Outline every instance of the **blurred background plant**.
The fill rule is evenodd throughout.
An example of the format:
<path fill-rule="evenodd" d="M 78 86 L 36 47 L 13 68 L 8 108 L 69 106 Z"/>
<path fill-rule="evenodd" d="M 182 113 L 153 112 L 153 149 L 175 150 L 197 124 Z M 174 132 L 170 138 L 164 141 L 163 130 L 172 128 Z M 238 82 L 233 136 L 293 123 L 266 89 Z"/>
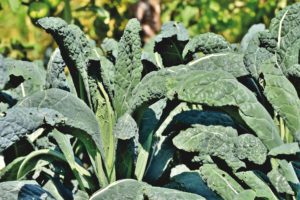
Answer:
<path fill-rule="evenodd" d="M 269 24 L 271 18 L 282 8 L 300 0 L 276 0 L 272 1 L 262 0 L 157 0 L 54 0 L 1 0 L 0 5 L 0 54 L 18 59 L 31 60 L 43 58 L 48 47 L 53 45 L 53 41 L 46 33 L 34 26 L 34 21 L 39 18 L 46 16 L 58 16 L 81 27 L 83 31 L 99 44 L 106 37 L 111 37 L 118 40 L 128 20 L 133 17 L 137 17 L 142 22 L 144 39 L 146 41 L 159 31 L 162 23 L 172 20 L 182 22 L 188 30 L 191 36 L 210 31 L 221 34 L 230 42 L 239 42 L 241 38 L 247 31 L 252 24 L 260 23 Z"/>

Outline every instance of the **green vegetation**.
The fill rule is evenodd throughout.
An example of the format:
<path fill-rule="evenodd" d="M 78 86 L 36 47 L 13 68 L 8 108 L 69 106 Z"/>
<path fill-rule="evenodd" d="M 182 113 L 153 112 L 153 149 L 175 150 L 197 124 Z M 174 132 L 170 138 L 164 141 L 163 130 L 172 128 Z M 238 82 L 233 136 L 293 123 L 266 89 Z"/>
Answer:
<path fill-rule="evenodd" d="M 35 20 L 44 16 L 51 16 L 60 17 L 69 23 L 75 24 L 81 28 L 88 37 L 94 40 L 99 46 L 105 37 L 118 39 L 120 38 L 129 19 L 135 17 L 136 13 L 135 9 L 138 2 L 137 0 L 120 0 L 116 1 L 104 0 L 4 0 L 0 2 L 0 25 L 1 29 L 6 30 L 0 33 L 0 53 L 11 58 L 26 60 L 47 59 L 49 55 L 46 50 L 49 47 L 56 48 L 50 37 L 35 27 L 34 22 Z M 162 24 L 171 21 L 182 22 L 191 36 L 195 36 L 200 33 L 211 32 L 217 33 L 223 35 L 229 42 L 239 42 L 252 24 L 262 23 L 268 25 L 277 12 L 288 5 L 298 1 L 299 0 L 280 0 L 276 1 L 254 0 L 200 0 L 188 0 L 184 1 L 180 0 L 161 0 L 160 2 L 161 18 Z M 160 27 L 160 23 L 156 21 L 156 26 Z"/>
<path fill-rule="evenodd" d="M 45 69 L 43 61 L 32 62 L 13 59 L 5 56 L 0 56 L 0 150 L 5 164 L 0 171 L 0 194 L 7 199 L 25 199 L 29 197 L 53 199 L 133 199 L 141 200 L 172 199 L 247 199 L 299 199 L 300 149 L 300 106 L 299 93 L 300 63 L 299 59 L 300 39 L 300 3 L 296 3 L 281 10 L 271 21 L 267 30 L 263 25 L 252 25 L 239 44 L 231 43 L 222 36 L 211 32 L 190 36 L 182 23 L 171 21 L 164 24 L 160 33 L 142 48 L 141 23 L 135 18 L 129 20 L 120 39 L 116 40 L 106 38 L 100 45 L 89 37 L 77 26 L 57 17 L 46 17 L 34 20 L 36 26 L 51 35 L 58 47 L 52 52 Z"/>

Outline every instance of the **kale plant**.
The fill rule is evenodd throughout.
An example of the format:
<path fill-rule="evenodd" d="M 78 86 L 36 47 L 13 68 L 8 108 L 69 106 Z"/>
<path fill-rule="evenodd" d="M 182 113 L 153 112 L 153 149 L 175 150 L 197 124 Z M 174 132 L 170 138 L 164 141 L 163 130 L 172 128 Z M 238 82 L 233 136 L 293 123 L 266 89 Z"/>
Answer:
<path fill-rule="evenodd" d="M 99 48 L 75 25 L 69 25 L 60 18 L 42 18 L 36 24 L 52 35 L 58 46 L 53 52 L 45 71 L 41 63 L 21 61 L 0 57 L 0 150 L 7 165 L 0 171 L 0 187 L 3 197 L 12 199 L 32 197 L 54 199 L 216 199 L 298 199 L 300 194 L 299 176 L 300 172 L 300 103 L 299 99 L 300 63 L 299 59 L 300 39 L 300 3 L 284 8 L 272 21 L 268 30 L 261 25 L 251 27 L 240 44 L 230 44 L 222 36 L 212 33 L 206 33 L 190 38 L 187 31 L 180 22 L 165 23 L 160 34 L 142 48 L 139 23 L 135 18 L 129 21 L 119 42 L 106 38 Z"/>

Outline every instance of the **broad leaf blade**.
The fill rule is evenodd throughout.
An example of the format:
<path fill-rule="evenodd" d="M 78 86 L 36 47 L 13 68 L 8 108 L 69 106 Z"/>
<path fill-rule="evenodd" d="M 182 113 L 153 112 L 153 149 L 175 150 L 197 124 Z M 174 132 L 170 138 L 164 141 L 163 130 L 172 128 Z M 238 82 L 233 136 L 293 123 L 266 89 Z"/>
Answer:
<path fill-rule="evenodd" d="M 25 181 L 12 181 L 4 182 L 0 183 L 1 198 L 6 199 L 12 200 L 25 199 L 41 199 L 41 198 L 49 200 L 54 200 L 54 198 L 49 192 L 45 190 L 35 181 L 29 181 L 23 180 Z"/>
<path fill-rule="evenodd" d="M 54 110 L 46 108 L 30 108 L 14 107 L 14 108 L 7 110 L 5 117 L 0 118 L 0 137 L 1 141 L 0 148 L 0 153 L 6 149 L 22 138 L 29 134 L 33 132 L 43 125 L 47 125 L 54 126 L 60 124 L 64 124 L 65 118 L 58 112 Z"/>
<path fill-rule="evenodd" d="M 156 187 L 151 186 L 146 183 L 130 179 L 125 179 L 116 182 L 101 190 L 97 192 L 92 195 L 91 200 L 103 200 L 118 199 L 122 198 L 126 199 L 139 200 L 147 199 L 150 200 L 171 199 L 194 200 L 203 200 L 204 198 L 198 195 L 193 194 L 166 188 Z"/>
<path fill-rule="evenodd" d="M 230 44 L 220 35 L 215 34 L 208 32 L 210 33 L 206 33 L 198 35 L 194 37 L 190 40 L 189 41 L 184 48 L 182 54 L 183 58 L 190 56 L 198 52 L 202 52 L 204 54 L 220 53 L 221 52 L 231 51 Z"/>
<path fill-rule="evenodd" d="M 241 172 L 235 173 L 236 176 L 245 183 L 252 189 L 256 192 L 256 196 L 258 197 L 265 198 L 271 200 L 276 200 L 278 199 L 266 183 L 257 176 L 254 172 L 250 171 L 244 171 L 246 172 Z"/>
<path fill-rule="evenodd" d="M 268 155 L 272 156 L 285 155 L 292 155 L 297 153 L 300 152 L 300 149 L 298 143 L 286 143 L 288 144 L 284 144 L 274 148 L 269 151 Z"/>
<path fill-rule="evenodd" d="M 198 194 L 202 196 L 207 199 L 212 199 L 217 200 L 221 199 L 220 196 L 219 196 L 208 187 L 201 177 L 201 176 L 198 170 L 189 170 L 186 166 L 186 169 L 182 169 L 182 171 L 178 171 L 179 169 L 175 169 L 180 167 L 180 165 L 172 169 L 171 174 L 171 181 L 167 185 L 163 186 L 166 187 L 192 193 Z M 176 170 L 176 174 L 172 175 L 175 171 Z"/>
<path fill-rule="evenodd" d="M 223 171 L 219 169 L 216 165 L 212 164 L 204 164 L 200 169 L 200 173 L 205 182 L 207 183 L 209 187 L 226 200 L 231 200 L 235 198 L 239 193 L 243 191 L 243 189 L 230 175 Z"/>
<path fill-rule="evenodd" d="M 275 64 L 274 59 L 268 61 L 261 66 L 261 70 L 264 77 L 265 84 L 264 91 L 265 96 L 272 105 L 274 109 L 283 119 L 291 133 L 296 141 L 300 142 L 300 101 L 297 92 L 292 84 L 284 75 L 279 65 Z"/>
<path fill-rule="evenodd" d="M 31 96 L 26 98 L 19 102 L 18 106 L 25 107 L 29 107 L 46 108 L 51 109 L 60 113 L 63 117 L 67 118 L 67 125 L 71 128 L 78 129 L 83 131 L 87 134 L 85 136 L 80 138 L 81 139 L 88 137 L 92 138 L 95 143 L 100 151 L 104 151 L 103 150 L 101 139 L 101 135 L 99 130 L 99 126 L 94 114 L 83 101 L 79 99 L 71 93 L 58 89 L 53 88 L 48 90 L 36 93 Z M 70 110 L 68 105 L 72 105 L 72 109 Z"/>

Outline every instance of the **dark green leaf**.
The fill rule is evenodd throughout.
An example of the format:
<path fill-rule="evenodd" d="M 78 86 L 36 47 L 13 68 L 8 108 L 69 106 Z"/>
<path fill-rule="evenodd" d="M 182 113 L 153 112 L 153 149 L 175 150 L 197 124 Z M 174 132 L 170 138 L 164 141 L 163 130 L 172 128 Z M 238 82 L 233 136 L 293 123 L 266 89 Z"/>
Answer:
<path fill-rule="evenodd" d="M 199 171 L 193 170 L 189 170 L 186 166 L 186 169 L 184 169 L 180 172 L 176 172 L 176 174 L 172 176 L 171 177 L 171 181 L 167 185 L 163 186 L 166 187 L 192 193 L 198 194 L 202 196 L 207 199 L 212 199 L 217 200 L 221 199 L 218 195 L 211 190 L 202 179 L 200 175 Z M 176 166 L 178 167 L 173 168 L 171 174 L 176 170 L 180 166 Z"/>
<path fill-rule="evenodd" d="M 155 41 L 154 52 L 157 52 L 161 56 L 163 64 L 164 67 L 168 67 L 186 63 L 192 59 L 190 55 L 189 57 L 184 59 L 182 55 L 183 50 L 185 46 L 189 39 L 189 36 L 187 31 L 181 23 L 174 22 L 170 22 L 166 23 L 162 26 L 160 34 L 156 36 Z"/>
<path fill-rule="evenodd" d="M 91 200 L 100 200 L 123 199 L 142 200 L 146 199 L 151 200 L 176 199 L 189 200 L 203 200 L 204 198 L 198 195 L 193 194 L 166 188 L 156 187 L 151 186 L 143 182 L 139 182 L 135 180 L 129 179 L 125 179 L 113 183 L 107 187 L 97 192 L 92 195 Z"/>
<path fill-rule="evenodd" d="M 224 171 L 220 170 L 216 165 L 212 164 L 204 164 L 200 169 L 200 173 L 202 177 L 209 187 L 222 197 L 222 198 L 226 200 L 230 200 L 234 199 L 237 195 L 243 191 L 243 189 L 239 184 L 239 183 L 234 180 L 231 176 Z"/>
<path fill-rule="evenodd" d="M 77 84 L 78 80 L 77 70 L 79 72 L 84 84 L 89 102 L 91 105 L 92 103 L 91 97 L 95 92 L 93 86 L 95 85 L 94 80 L 88 76 L 88 69 L 94 60 L 95 62 L 95 57 L 93 56 L 95 53 L 91 43 L 88 40 L 82 31 L 77 26 L 73 25 L 69 25 L 63 20 L 59 18 L 51 17 L 47 17 L 38 20 L 38 25 L 44 29 L 53 36 L 59 47 L 63 58 L 65 62 L 68 66 L 72 75 L 73 81 L 74 79 Z M 77 92 L 80 93 L 78 86 L 77 87 Z"/>
<path fill-rule="evenodd" d="M 66 76 L 64 70 L 65 66 L 65 63 L 62 58 L 59 49 L 56 49 L 51 56 L 49 62 L 48 61 L 47 72 L 45 89 L 54 88 L 62 89 L 63 90 L 70 91 L 70 89 L 66 80 Z"/>
<path fill-rule="evenodd" d="M 102 43 L 101 46 L 102 50 L 105 52 L 106 56 L 111 62 L 115 63 L 116 58 L 117 60 L 118 52 L 118 42 L 115 40 L 111 38 L 105 38 Z"/>
<path fill-rule="evenodd" d="M 53 88 L 48 90 L 39 92 L 32 95 L 19 102 L 18 106 L 25 107 L 35 107 L 39 109 L 47 108 L 55 111 L 61 114 L 65 119 L 65 128 L 80 130 L 86 133 L 83 135 L 77 135 L 80 139 L 85 140 L 92 139 L 100 150 L 103 151 L 101 135 L 99 130 L 99 126 L 94 114 L 83 101 L 79 99 L 71 93 L 58 89 Z M 74 133 L 71 130 L 69 133 L 70 134 Z M 69 109 L 71 104 L 72 108 L 73 109 Z"/>
<path fill-rule="evenodd" d="M 0 183 L 1 198 L 6 199 L 13 200 L 38 199 L 55 200 L 53 196 L 47 191 L 42 188 L 36 181 L 29 181 L 23 180 L 25 181 L 12 181 L 4 182 Z"/>
<path fill-rule="evenodd" d="M 178 148 L 190 152 L 198 152 L 203 156 L 208 155 L 212 156 L 216 156 L 222 159 L 231 167 L 236 170 L 242 167 L 246 167 L 244 163 L 239 160 L 247 159 L 255 163 L 259 164 L 263 164 L 266 159 L 267 150 L 266 149 L 259 139 L 249 134 L 245 134 L 238 136 L 237 131 L 231 127 L 215 126 L 194 125 L 193 127 L 180 132 L 173 140 L 174 145 Z"/>
<path fill-rule="evenodd" d="M 0 147 L 0 153 L 24 137 L 28 134 L 32 133 L 40 127 L 44 125 L 56 126 L 63 125 L 66 120 L 64 116 L 58 112 L 54 110 L 46 108 L 29 108 L 15 107 L 8 110 L 6 113 L 5 117 L 0 118 L 0 141 L 1 139 Z"/>
<path fill-rule="evenodd" d="M 126 112 L 128 108 L 128 100 L 133 95 L 131 94 L 133 89 L 139 82 L 141 78 L 142 69 L 141 56 L 141 42 L 140 33 L 141 29 L 140 24 L 137 19 L 131 19 L 128 23 L 125 29 L 124 33 L 119 42 L 118 51 L 118 56 L 116 61 L 115 70 L 116 74 L 115 75 L 115 88 L 114 107 L 116 112 L 118 116 L 122 116 Z"/>
<path fill-rule="evenodd" d="M 204 54 L 210 54 L 231 51 L 230 44 L 220 35 L 215 34 L 210 32 L 202 34 L 201 34 L 194 37 L 188 42 L 184 48 L 183 52 L 182 54 L 183 58 L 190 56 L 198 52 L 202 52 Z"/>

